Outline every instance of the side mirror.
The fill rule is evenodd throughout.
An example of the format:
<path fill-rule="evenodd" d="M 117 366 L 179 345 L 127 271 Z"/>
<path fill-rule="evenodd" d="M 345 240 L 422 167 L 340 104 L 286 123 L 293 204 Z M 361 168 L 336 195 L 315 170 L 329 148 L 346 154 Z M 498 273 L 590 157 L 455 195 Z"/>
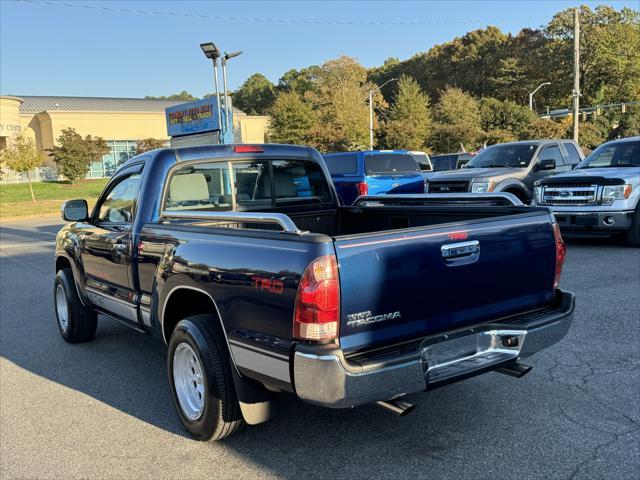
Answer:
<path fill-rule="evenodd" d="M 547 159 L 541 160 L 538 162 L 536 170 L 551 170 L 555 169 L 557 160 L 552 158 L 551 159 Z"/>
<path fill-rule="evenodd" d="M 82 199 L 75 199 L 66 201 L 62 205 L 61 212 L 62 220 L 70 222 L 84 221 L 88 219 L 88 206 L 86 200 Z"/>

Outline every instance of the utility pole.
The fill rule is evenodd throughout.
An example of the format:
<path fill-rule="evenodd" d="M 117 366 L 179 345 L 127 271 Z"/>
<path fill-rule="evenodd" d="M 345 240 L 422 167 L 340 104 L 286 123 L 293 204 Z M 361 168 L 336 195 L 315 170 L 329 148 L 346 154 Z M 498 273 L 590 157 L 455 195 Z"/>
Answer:
<path fill-rule="evenodd" d="M 579 67 L 580 63 L 579 46 L 580 29 L 579 20 L 579 8 L 574 8 L 574 73 L 573 102 L 573 137 L 574 141 L 578 142 L 579 134 L 579 106 L 580 88 Z"/>

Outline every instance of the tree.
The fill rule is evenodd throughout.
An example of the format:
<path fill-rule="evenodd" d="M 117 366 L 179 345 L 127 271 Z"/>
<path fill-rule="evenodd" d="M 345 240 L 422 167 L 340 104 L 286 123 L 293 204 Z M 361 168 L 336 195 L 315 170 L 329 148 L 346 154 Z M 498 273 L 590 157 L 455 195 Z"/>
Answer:
<path fill-rule="evenodd" d="M 183 90 L 182 92 L 174 94 L 167 96 L 145 96 L 145 99 L 158 100 L 176 100 L 193 101 L 199 99 L 188 92 Z"/>
<path fill-rule="evenodd" d="M 524 127 L 519 136 L 520 140 L 554 139 L 567 137 L 566 133 L 572 121 L 570 116 L 560 121 L 548 119 L 537 118 L 532 122 Z"/>
<path fill-rule="evenodd" d="M 278 90 L 283 91 L 296 92 L 301 95 L 304 96 L 306 92 L 312 90 L 315 86 L 317 82 L 320 67 L 314 65 L 300 70 L 292 69 L 286 72 L 278 81 Z"/>
<path fill-rule="evenodd" d="M 633 106 L 631 107 L 627 107 L 627 111 L 621 118 L 617 127 L 612 132 L 610 138 L 616 138 L 621 137 L 621 138 L 640 135 L 640 106 Z"/>
<path fill-rule="evenodd" d="M 322 65 L 319 70 L 315 88 L 306 92 L 305 99 L 311 103 L 315 116 L 315 122 L 309 136 L 310 143 L 323 151 L 331 151 L 362 148 L 369 145 L 369 110 L 366 100 L 368 96 L 368 90 L 375 87 L 366 82 L 367 70 L 351 57 L 343 56 L 337 59 L 329 61 Z M 381 95 L 377 94 L 377 98 L 381 101 Z"/>
<path fill-rule="evenodd" d="M 305 144 L 314 121 L 313 113 L 310 107 L 304 103 L 299 94 L 295 92 L 283 92 L 279 94 L 269 112 L 271 118 L 268 131 L 268 141 L 273 143 L 294 144 Z"/>
<path fill-rule="evenodd" d="M 480 107 L 481 127 L 485 132 L 493 132 L 492 137 L 513 137 L 514 140 L 530 123 L 535 121 L 537 117 L 528 107 L 509 100 L 501 101 L 494 98 L 482 98 L 479 103 Z M 498 136 L 497 132 L 501 132 Z"/>
<path fill-rule="evenodd" d="M 72 128 L 67 128 L 62 130 L 60 135 L 57 140 L 58 145 L 54 146 L 51 150 L 54 160 L 57 164 L 61 174 L 74 184 L 77 179 L 85 177 L 89 170 L 91 164 L 96 161 L 100 160 L 103 155 L 107 154 L 110 150 L 103 138 L 89 135 L 83 138 Z"/>
<path fill-rule="evenodd" d="M 263 75 L 259 73 L 255 73 L 248 78 L 233 94 L 234 105 L 238 108 L 251 115 L 264 115 L 275 100 L 276 93 L 274 85 Z"/>
<path fill-rule="evenodd" d="M 136 150 L 137 154 L 143 153 L 152 150 L 165 147 L 168 142 L 165 140 L 153 138 L 150 137 L 137 142 L 137 148 Z"/>
<path fill-rule="evenodd" d="M 606 140 L 608 132 L 603 129 L 602 125 L 592 122 L 580 122 L 579 129 L 579 143 L 581 147 L 591 150 L 596 148 Z M 571 124 L 565 133 L 565 137 L 568 138 L 572 137 L 573 131 L 573 127 Z"/>
<path fill-rule="evenodd" d="M 447 87 L 441 95 L 435 109 L 435 117 L 436 121 L 431 139 L 431 144 L 435 152 L 443 153 L 460 150 L 462 148 L 469 150 L 479 147 L 482 134 L 480 108 L 478 101 L 470 95 L 455 87 Z"/>
<path fill-rule="evenodd" d="M 423 93 L 415 80 L 407 76 L 402 76 L 398 83 L 398 92 L 389 113 L 389 119 L 385 125 L 385 137 L 387 146 L 391 148 L 415 150 L 421 150 L 425 148 L 429 134 L 429 129 L 431 125 L 431 117 L 429 109 L 429 98 Z"/>
<path fill-rule="evenodd" d="M 34 169 L 42 165 L 44 161 L 43 153 L 38 151 L 33 140 L 21 134 L 16 137 L 13 143 L 8 146 L 0 155 L 0 161 L 3 165 L 17 173 L 25 173 L 27 177 L 32 201 L 35 202 L 36 200 L 32 185 L 31 172 Z"/>

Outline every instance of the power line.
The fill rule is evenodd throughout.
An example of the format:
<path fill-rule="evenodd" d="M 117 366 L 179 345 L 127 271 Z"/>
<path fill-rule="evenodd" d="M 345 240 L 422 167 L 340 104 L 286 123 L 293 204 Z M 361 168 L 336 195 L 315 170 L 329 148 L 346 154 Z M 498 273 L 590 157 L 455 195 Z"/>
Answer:
<path fill-rule="evenodd" d="M 135 9 L 76 3 L 69 3 L 44 0 L 13 0 L 20 3 L 27 3 L 37 5 L 42 5 L 73 8 L 98 10 L 121 14 L 133 14 L 162 16 L 185 17 L 203 20 L 223 21 L 249 23 L 284 24 L 352 26 L 356 25 L 375 26 L 410 26 L 485 23 L 542 19 L 547 17 L 543 16 L 511 17 L 484 19 L 459 19 L 423 21 L 419 20 L 378 21 L 356 20 L 330 20 L 258 17 L 212 15 L 182 12 L 160 11 L 153 10 Z"/>

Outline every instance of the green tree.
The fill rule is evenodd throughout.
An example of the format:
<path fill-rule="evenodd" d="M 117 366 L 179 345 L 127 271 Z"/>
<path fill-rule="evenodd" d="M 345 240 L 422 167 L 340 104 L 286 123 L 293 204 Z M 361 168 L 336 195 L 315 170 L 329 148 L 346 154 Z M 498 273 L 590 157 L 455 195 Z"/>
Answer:
<path fill-rule="evenodd" d="M 567 132 L 572 122 L 571 117 L 566 117 L 564 120 L 558 121 L 551 119 L 547 119 L 537 118 L 532 122 L 524 127 L 519 136 L 521 140 L 554 139 L 567 137 Z"/>
<path fill-rule="evenodd" d="M 314 121 L 313 113 L 311 109 L 302 99 L 298 93 L 294 92 L 283 92 L 279 94 L 269 112 L 271 118 L 267 135 L 268 141 L 273 143 L 294 144 L 305 144 Z"/>
<path fill-rule="evenodd" d="M 423 93 L 415 80 L 404 75 L 398 82 L 398 91 L 395 101 L 389 111 L 389 119 L 384 126 L 386 145 L 391 148 L 415 150 L 424 150 L 428 138 L 431 121 L 429 98 Z"/>
<path fill-rule="evenodd" d="M 251 115 L 264 115 L 275 100 L 276 93 L 274 85 L 263 75 L 259 73 L 255 73 L 248 78 L 233 94 L 233 102 L 236 107 Z"/>
<path fill-rule="evenodd" d="M 92 163 L 101 159 L 103 155 L 107 154 L 110 150 L 103 138 L 90 135 L 83 137 L 72 128 L 62 129 L 60 136 L 56 139 L 58 144 L 50 150 L 61 174 L 74 184 L 78 179 L 86 176 Z"/>
<path fill-rule="evenodd" d="M 435 123 L 432 131 L 431 144 L 435 152 L 444 153 L 463 149 L 470 150 L 477 148 L 483 135 L 479 102 L 470 95 L 455 87 L 447 87 L 442 93 L 435 109 Z"/>
<path fill-rule="evenodd" d="M 316 87 L 320 67 L 314 65 L 300 70 L 292 69 L 286 72 L 278 81 L 278 89 L 282 91 L 295 92 L 302 95 Z"/>
<path fill-rule="evenodd" d="M 348 149 L 362 148 L 369 145 L 369 110 L 366 100 L 368 96 L 368 90 L 375 88 L 366 82 L 367 70 L 354 59 L 344 56 L 327 62 L 318 70 L 318 77 L 315 88 L 306 92 L 305 96 L 314 110 L 315 118 L 314 126 L 310 133 L 310 143 L 323 151 L 332 151 Z"/>
<path fill-rule="evenodd" d="M 640 106 L 627 107 L 626 113 L 622 115 L 617 127 L 612 132 L 610 136 L 612 138 L 621 138 L 640 135 Z"/>
<path fill-rule="evenodd" d="M 165 147 L 168 142 L 165 140 L 153 138 L 150 137 L 137 142 L 137 146 L 136 150 L 137 154 L 143 153 L 152 150 Z"/>
<path fill-rule="evenodd" d="M 32 201 L 35 202 L 36 200 L 32 185 L 31 172 L 34 169 L 42 165 L 44 161 L 43 153 L 38 151 L 33 140 L 21 134 L 14 139 L 13 143 L 0 153 L 0 163 L 15 172 L 20 173 L 25 173 L 27 177 Z"/>
<path fill-rule="evenodd" d="M 608 132 L 602 128 L 602 125 L 592 122 L 580 122 L 579 127 L 579 143 L 581 147 L 593 150 L 607 139 Z M 564 135 L 567 138 L 571 138 L 573 134 L 573 127 L 571 124 Z"/>
<path fill-rule="evenodd" d="M 482 98 L 479 102 L 480 107 L 481 127 L 485 132 L 495 132 L 492 134 L 495 138 L 497 135 L 506 138 L 514 137 L 514 139 L 530 124 L 536 120 L 537 116 L 527 107 L 510 100 L 501 101 L 494 98 Z"/>
<path fill-rule="evenodd" d="M 176 100 L 193 101 L 199 99 L 188 92 L 183 90 L 179 93 L 173 94 L 166 96 L 145 96 L 145 99 L 160 100 Z"/>

